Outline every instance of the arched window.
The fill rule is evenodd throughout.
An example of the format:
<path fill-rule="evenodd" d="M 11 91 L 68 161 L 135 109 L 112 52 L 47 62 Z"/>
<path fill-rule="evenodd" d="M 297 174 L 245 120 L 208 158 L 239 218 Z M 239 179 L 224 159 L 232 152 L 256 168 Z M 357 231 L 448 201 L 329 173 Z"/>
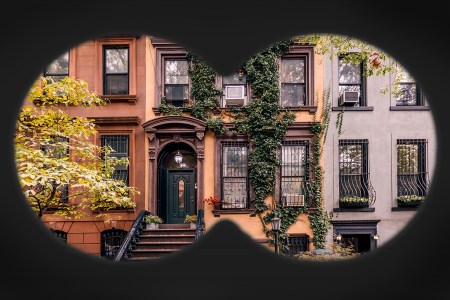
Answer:
<path fill-rule="evenodd" d="M 106 230 L 101 233 L 101 254 L 100 252 L 101 257 L 112 260 L 119 249 L 127 233 L 126 231 L 118 229 L 112 229 L 110 230 Z"/>

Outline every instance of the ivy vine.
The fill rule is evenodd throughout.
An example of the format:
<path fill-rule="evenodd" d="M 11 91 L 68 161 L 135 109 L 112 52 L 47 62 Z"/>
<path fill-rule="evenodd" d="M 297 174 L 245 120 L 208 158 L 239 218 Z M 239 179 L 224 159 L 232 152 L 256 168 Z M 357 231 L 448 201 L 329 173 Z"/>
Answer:
<path fill-rule="evenodd" d="M 287 52 L 293 41 L 292 39 L 274 44 L 250 58 L 243 67 L 248 79 L 252 84 L 252 101 L 240 109 L 227 114 L 234 118 L 235 130 L 240 133 L 247 134 L 250 138 L 253 145 L 248 157 L 249 180 L 255 194 L 253 201 L 256 213 L 262 223 L 263 231 L 273 244 L 273 233 L 267 227 L 273 217 L 278 216 L 281 220 L 279 239 L 281 247 L 287 247 L 288 236 L 287 229 L 296 222 L 300 214 L 307 213 L 314 236 L 314 244 L 316 248 L 323 248 L 325 244 L 325 237 L 328 227 L 327 216 L 322 207 L 322 168 L 319 163 L 322 152 L 321 143 L 326 136 L 326 131 L 330 118 L 331 102 L 324 103 L 321 122 L 313 122 L 311 129 L 315 136 L 312 143 L 308 160 L 306 174 L 309 174 L 309 167 L 313 165 L 313 177 L 309 181 L 309 191 L 317 208 L 314 213 L 308 213 L 309 206 L 297 207 L 271 207 L 265 203 L 267 197 L 275 195 L 277 169 L 281 165 L 276 153 L 281 145 L 289 125 L 295 120 L 295 116 L 292 112 L 283 110 L 279 103 L 279 76 L 277 58 Z M 187 58 L 190 63 L 189 72 L 191 80 L 191 95 L 194 100 L 188 105 L 181 107 L 175 107 L 162 101 L 160 111 L 167 114 L 180 115 L 184 112 L 190 112 L 194 117 L 207 122 L 207 128 L 219 134 L 226 133 L 222 116 L 214 116 L 214 111 L 218 109 L 218 98 L 223 91 L 215 86 L 216 73 L 202 60 L 194 54 L 188 54 Z M 324 94 L 324 99 L 329 97 L 329 92 Z"/>

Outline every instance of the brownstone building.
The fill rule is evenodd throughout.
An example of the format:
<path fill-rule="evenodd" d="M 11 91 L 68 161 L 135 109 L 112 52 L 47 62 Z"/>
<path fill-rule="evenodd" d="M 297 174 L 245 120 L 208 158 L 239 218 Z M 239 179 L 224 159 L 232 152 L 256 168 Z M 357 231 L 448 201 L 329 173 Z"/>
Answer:
<path fill-rule="evenodd" d="M 161 101 L 178 107 L 196 100 L 191 97 L 192 80 L 189 75 L 189 62 L 186 57 L 187 51 L 180 46 L 163 39 L 146 36 L 123 36 L 92 39 L 63 54 L 43 73 L 49 76 L 68 76 L 86 81 L 93 92 L 111 101 L 102 109 L 86 110 L 75 107 L 66 108 L 70 114 L 92 118 L 98 126 L 98 135 L 93 138 L 97 145 L 110 145 L 117 151 L 115 155 L 128 157 L 130 161 L 129 167 L 116 170 L 114 174 L 138 189 L 141 193 L 135 196 L 136 208 L 132 210 L 114 210 L 106 217 L 99 218 L 94 215 L 85 218 L 69 220 L 46 215 L 42 218 L 43 222 L 70 245 L 86 253 L 112 258 L 140 212 L 146 210 L 163 218 L 166 231 L 174 224 L 183 224 L 185 216 L 204 211 L 204 223 L 206 232 L 217 222 L 224 219 L 231 220 L 256 241 L 267 245 L 268 240 L 262 228 L 261 220 L 254 214 L 253 191 L 249 181 L 248 166 L 248 156 L 252 149 L 252 143 L 247 135 L 232 133 L 219 134 L 207 129 L 207 122 L 194 118 L 188 111 L 176 116 L 160 110 Z M 281 165 L 277 172 L 276 196 L 266 198 L 267 205 L 305 206 L 305 185 L 311 168 L 306 168 L 309 149 L 314 136 L 311 127 L 321 117 L 322 103 L 314 96 L 323 94 L 323 68 L 313 46 L 292 45 L 285 55 L 278 57 L 279 72 L 280 104 L 295 113 L 295 121 L 289 126 L 279 152 Z M 218 97 L 217 114 L 230 111 L 230 106 L 239 107 L 252 102 L 252 83 L 238 69 L 235 74 L 215 77 L 215 85 L 224 92 Z M 303 212 L 288 230 L 292 244 L 291 253 L 313 249 L 313 234 L 307 214 Z M 203 200 L 211 196 L 217 196 L 221 201 L 220 206 L 207 206 Z M 234 125 L 225 119 L 225 128 L 232 129 Z M 174 159 L 179 152 L 183 158 L 180 163 Z"/>

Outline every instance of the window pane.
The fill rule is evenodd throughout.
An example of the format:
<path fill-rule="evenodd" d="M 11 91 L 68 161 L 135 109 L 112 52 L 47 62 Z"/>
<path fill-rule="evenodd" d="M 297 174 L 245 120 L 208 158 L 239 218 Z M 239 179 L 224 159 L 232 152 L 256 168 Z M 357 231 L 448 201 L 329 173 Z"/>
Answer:
<path fill-rule="evenodd" d="M 223 84 L 226 85 L 246 84 L 246 75 L 243 75 L 240 79 L 238 73 L 234 73 L 234 74 L 222 77 Z"/>
<path fill-rule="evenodd" d="M 287 206 L 303 206 L 305 203 L 306 188 L 305 190 L 305 168 L 307 161 L 307 146 L 306 142 L 298 141 L 293 141 L 291 142 L 284 142 L 281 151 L 281 195 L 282 203 Z"/>
<path fill-rule="evenodd" d="M 118 158 L 129 157 L 129 135 L 103 135 L 101 138 L 101 147 L 108 145 L 115 151 L 109 154 L 110 157 L 116 157 Z M 115 167 L 114 172 L 112 176 L 113 179 L 121 180 L 127 184 L 128 184 L 128 166 L 120 164 Z"/>
<path fill-rule="evenodd" d="M 415 83 L 401 83 L 399 86 L 399 94 L 397 98 L 396 99 L 396 105 L 417 105 L 417 91 L 416 87 L 417 87 Z"/>
<path fill-rule="evenodd" d="M 396 69 L 396 77 L 399 82 L 405 82 L 410 83 L 415 82 L 414 78 L 406 71 L 406 69 L 401 66 L 402 65 L 397 64 Z"/>
<path fill-rule="evenodd" d="M 242 86 L 228 86 L 226 89 L 226 94 L 227 98 L 239 98 L 239 99 L 243 98 L 244 94 L 243 96 L 244 92 Z"/>
<path fill-rule="evenodd" d="M 185 60 L 166 60 L 165 63 L 165 83 L 168 84 L 188 84 L 188 62 Z"/>
<path fill-rule="evenodd" d="M 166 100 L 188 100 L 189 96 L 188 90 L 188 86 L 186 85 L 166 85 L 165 88 L 165 94 Z"/>
<path fill-rule="evenodd" d="M 106 78 L 106 83 L 105 94 L 108 95 L 125 95 L 129 93 L 128 90 L 128 75 L 107 75 Z"/>
<path fill-rule="evenodd" d="M 247 146 L 242 143 L 226 142 L 222 144 L 222 170 L 221 174 L 222 194 L 221 208 L 243 208 L 247 207 L 247 196 L 248 192 L 247 189 L 248 185 L 247 170 Z"/>
<path fill-rule="evenodd" d="M 281 62 L 281 82 L 284 83 L 305 83 L 305 60 L 303 59 L 283 59 Z"/>
<path fill-rule="evenodd" d="M 368 198 L 371 187 L 369 180 L 367 153 L 367 140 L 339 140 L 339 193 L 340 197 L 357 197 Z"/>
<path fill-rule="evenodd" d="M 409 195 L 418 196 L 425 196 L 428 185 L 426 165 L 426 140 L 404 139 L 406 140 L 397 140 L 397 196 L 404 196 Z"/>
<path fill-rule="evenodd" d="M 44 75 L 46 76 L 51 75 L 68 75 L 69 73 L 69 52 L 66 52 L 58 58 L 51 63 L 47 68 Z"/>
<path fill-rule="evenodd" d="M 117 73 L 128 73 L 128 50 L 129 49 L 126 48 L 122 49 L 105 49 L 105 68 L 106 74 Z"/>
<path fill-rule="evenodd" d="M 284 107 L 296 107 L 305 105 L 305 85 L 301 84 L 282 84 L 281 87 L 281 91 L 280 95 L 281 101 L 281 105 Z"/>
<path fill-rule="evenodd" d="M 183 210 L 185 206 L 185 184 L 184 180 L 180 179 L 178 182 L 178 194 L 179 198 L 178 205 L 178 209 Z"/>
<path fill-rule="evenodd" d="M 339 84 L 361 84 L 362 80 L 361 75 L 361 65 L 356 65 L 349 63 L 345 63 L 342 58 L 339 58 Z"/>

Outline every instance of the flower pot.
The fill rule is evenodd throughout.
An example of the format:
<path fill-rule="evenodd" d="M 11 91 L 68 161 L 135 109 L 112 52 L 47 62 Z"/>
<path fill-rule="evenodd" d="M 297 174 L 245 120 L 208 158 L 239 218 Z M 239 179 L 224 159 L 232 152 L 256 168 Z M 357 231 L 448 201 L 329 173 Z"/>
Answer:
<path fill-rule="evenodd" d="M 341 202 L 340 200 L 339 204 L 340 208 L 357 208 L 368 207 L 368 202 Z"/>
<path fill-rule="evenodd" d="M 421 200 L 413 200 L 409 201 L 397 201 L 398 208 L 399 207 L 417 207 L 421 205 L 423 201 Z"/>
<path fill-rule="evenodd" d="M 146 225 L 146 229 L 154 230 L 159 229 L 159 224 L 157 223 L 147 223 Z"/>
<path fill-rule="evenodd" d="M 189 223 L 190 229 L 196 229 L 196 225 L 198 224 L 194 223 Z"/>

